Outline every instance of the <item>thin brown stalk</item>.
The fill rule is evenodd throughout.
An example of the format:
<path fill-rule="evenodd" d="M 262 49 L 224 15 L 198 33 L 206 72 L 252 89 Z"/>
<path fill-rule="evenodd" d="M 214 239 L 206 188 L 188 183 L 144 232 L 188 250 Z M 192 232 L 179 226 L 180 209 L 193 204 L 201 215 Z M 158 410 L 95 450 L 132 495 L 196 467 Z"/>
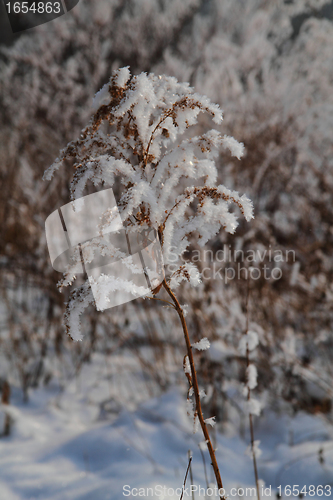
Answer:
<path fill-rule="evenodd" d="M 190 462 L 190 468 L 189 473 L 190 471 L 190 476 L 191 486 L 194 485 L 193 474 L 192 469 L 192 465 Z M 192 457 L 191 450 L 188 450 L 188 455 L 189 459 Z M 192 489 L 192 500 L 195 500 L 194 491 L 194 489 Z"/>
<path fill-rule="evenodd" d="M 10 403 L 10 387 L 9 383 L 5 380 L 3 384 L 1 401 L 3 405 L 9 405 Z M 2 434 L 2 436 L 8 436 L 10 435 L 11 427 L 11 420 L 10 416 L 6 411 L 5 413 L 5 417 L 4 428 Z"/>
<path fill-rule="evenodd" d="M 216 458 L 215 453 L 203 415 L 202 410 L 196 371 L 194 361 L 190 339 L 183 311 L 176 297 L 164 279 L 163 286 L 171 298 L 174 304 L 182 325 L 184 335 L 187 349 L 187 353 L 189 360 L 191 371 L 191 380 L 196 402 L 196 412 L 205 438 L 216 480 L 217 485 L 219 490 L 223 489 L 223 486 L 219 469 Z M 220 495 L 220 499 L 225 500 L 225 496 Z"/>
<path fill-rule="evenodd" d="M 260 500 L 259 485 L 259 479 L 255 452 L 254 445 L 254 437 L 253 418 L 251 413 L 249 411 L 249 422 L 251 441 L 252 456 L 253 460 L 254 472 L 256 484 L 257 496 L 258 500 Z M 246 330 L 245 334 L 247 334 L 249 329 L 249 306 L 248 308 L 249 300 L 249 281 L 247 288 L 246 305 Z M 248 369 L 250 364 L 250 363 L 248 346 L 247 344 L 246 355 L 246 363 Z M 247 400 L 250 401 L 251 397 L 251 390 L 248 386 Z"/>
<path fill-rule="evenodd" d="M 184 493 L 185 488 L 187 479 L 188 473 L 189 472 L 192 460 L 192 456 L 190 456 L 189 459 L 188 466 L 186 471 L 184 480 L 183 485 L 182 491 L 180 499 L 181 500 L 183 499 Z"/>

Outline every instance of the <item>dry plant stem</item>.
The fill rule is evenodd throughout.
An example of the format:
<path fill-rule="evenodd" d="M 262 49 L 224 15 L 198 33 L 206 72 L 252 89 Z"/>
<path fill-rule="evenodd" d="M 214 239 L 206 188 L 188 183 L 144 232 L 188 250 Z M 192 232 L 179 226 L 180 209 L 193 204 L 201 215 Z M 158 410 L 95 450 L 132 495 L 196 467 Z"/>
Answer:
<path fill-rule="evenodd" d="M 256 458 L 254 450 L 254 438 L 253 421 L 252 414 L 249 414 L 250 431 L 251 435 L 251 445 L 252 449 L 253 461 L 255 477 L 257 493 L 258 500 L 260 500 L 259 485 L 259 480 L 257 467 Z M 250 398 L 250 388 L 248 391 L 248 401 Z"/>
<path fill-rule="evenodd" d="M 190 463 L 190 468 L 189 470 L 190 474 L 191 486 L 194 485 L 193 475 L 191 461 Z M 192 457 L 191 450 L 188 450 L 188 455 L 189 459 Z M 192 490 L 192 500 L 195 500 L 194 494 L 194 490 Z"/>
<path fill-rule="evenodd" d="M 257 465 L 256 457 L 254 447 L 254 437 L 253 418 L 251 413 L 249 413 L 249 423 L 251 439 L 251 445 L 253 461 L 254 470 L 258 500 L 260 500 L 259 485 L 259 481 Z M 245 334 L 247 334 L 249 329 L 249 309 L 248 305 L 249 301 L 249 280 L 248 283 L 247 289 L 246 306 L 246 330 Z M 248 368 L 250 364 L 249 355 L 249 350 L 247 346 L 246 353 L 246 363 Z M 251 390 L 252 389 L 248 388 L 247 400 L 250 401 L 251 397 Z"/>
<path fill-rule="evenodd" d="M 223 488 L 221 477 L 215 454 L 206 424 L 204 421 L 202 410 L 196 371 L 194 361 L 188 330 L 184 315 L 180 304 L 165 280 L 164 279 L 163 285 L 173 302 L 182 324 L 187 350 L 187 354 L 189 359 L 191 371 L 192 383 L 196 404 L 196 409 L 199 420 L 207 445 L 218 488 L 219 490 Z M 225 500 L 225 497 L 220 495 L 221 499 Z"/>
<path fill-rule="evenodd" d="M 182 491 L 181 495 L 180 500 L 182 500 L 184 495 L 184 491 L 186 486 L 186 484 L 188 473 L 189 472 L 192 460 L 192 456 L 190 456 L 189 459 L 188 466 L 186 471 L 184 480 L 183 485 Z"/>
<path fill-rule="evenodd" d="M 10 403 L 10 387 L 9 383 L 5 380 L 3 384 L 1 401 L 3 405 L 9 405 Z M 6 411 L 5 415 L 4 430 L 3 428 L 2 436 L 8 436 L 10 435 L 11 427 L 11 420 L 9 415 Z"/>

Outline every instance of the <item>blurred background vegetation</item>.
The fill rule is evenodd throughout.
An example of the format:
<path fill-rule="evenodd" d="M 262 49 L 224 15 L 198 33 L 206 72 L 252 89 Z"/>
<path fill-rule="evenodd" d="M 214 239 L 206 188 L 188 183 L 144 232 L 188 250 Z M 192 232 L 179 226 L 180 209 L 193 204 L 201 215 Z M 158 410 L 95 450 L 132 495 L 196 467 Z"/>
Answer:
<path fill-rule="evenodd" d="M 241 161 L 219 156 L 220 181 L 227 187 L 248 195 L 255 204 L 255 219 L 251 224 L 241 223 L 234 237 L 221 233 L 209 247 L 214 252 L 227 246 L 245 251 L 294 250 L 296 259 L 278 263 L 266 257 L 253 266 L 281 267 L 282 279 L 233 280 L 225 284 L 222 279 L 204 280 L 198 290 L 181 288 L 180 302 L 189 304 L 189 328 L 194 341 L 207 336 L 213 344 L 210 356 L 198 354 L 200 382 L 209 389 L 205 404 L 221 423 L 243 412 L 236 399 L 242 392 L 246 362 L 236 349 L 246 324 L 246 292 L 250 288 L 249 309 L 250 326 L 261 338 L 255 356 L 259 374 L 259 395 L 266 406 L 278 410 L 318 412 L 332 418 L 333 294 L 333 117 L 333 2 L 318 0 L 168 0 L 82 0 L 73 11 L 50 23 L 12 36 L 2 5 L 0 28 L 0 294 L 0 385 L 20 387 L 26 399 L 30 388 L 56 380 L 60 387 L 78 374 L 83 363 L 90 363 L 94 353 L 101 353 L 113 367 L 108 376 L 121 391 L 112 393 L 99 403 L 104 410 L 117 411 L 125 399 L 137 403 L 183 380 L 182 365 L 184 350 L 181 329 L 170 312 L 142 300 L 101 313 L 89 308 L 84 319 L 85 339 L 77 344 L 66 335 L 62 322 L 65 297 L 55 287 L 61 276 L 52 270 L 47 251 L 44 230 L 45 217 L 69 200 L 70 165 L 66 165 L 50 183 L 42 181 L 43 172 L 88 122 L 93 95 L 107 82 L 113 69 L 129 65 L 133 74 L 143 71 L 175 76 L 218 103 L 224 111 L 223 130 L 244 143 L 247 152 Z M 146 383 L 146 393 L 135 390 L 138 377 Z M 238 265 L 234 262 L 218 265 L 228 267 Z M 200 127 L 205 131 L 208 125 L 202 120 Z M 194 234 L 192 250 L 198 249 Z"/>

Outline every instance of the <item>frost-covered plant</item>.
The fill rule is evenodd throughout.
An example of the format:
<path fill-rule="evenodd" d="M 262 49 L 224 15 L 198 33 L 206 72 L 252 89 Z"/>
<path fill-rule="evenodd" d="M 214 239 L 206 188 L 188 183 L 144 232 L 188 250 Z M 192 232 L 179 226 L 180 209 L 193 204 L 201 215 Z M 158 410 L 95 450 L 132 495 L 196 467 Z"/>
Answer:
<path fill-rule="evenodd" d="M 196 124 L 200 112 L 209 113 L 216 125 L 222 122 L 222 111 L 206 97 L 196 94 L 187 83 L 178 83 L 175 78 L 142 74 L 131 77 L 128 67 L 114 72 L 109 82 L 96 95 L 94 101 L 95 112 L 88 126 L 83 130 L 79 139 L 69 143 L 43 177 L 49 181 L 65 160 L 71 160 L 75 171 L 70 189 L 72 200 L 80 198 L 90 180 L 94 186 L 113 186 L 117 177 L 123 186 L 118 206 L 123 223 L 130 228 L 152 227 L 157 229 L 163 250 L 164 264 L 174 264 L 174 255 L 180 258 L 189 246 L 189 235 L 196 231 L 199 237 L 201 247 L 223 228 L 232 234 L 237 226 L 237 215 L 228 209 L 231 202 L 237 205 L 248 221 L 253 217 L 252 203 L 245 195 L 241 196 L 221 185 L 216 185 L 217 171 L 214 161 L 221 148 L 229 149 L 234 156 L 241 157 L 244 147 L 234 139 L 213 129 L 199 136 L 177 139 L 191 126 Z M 183 278 L 195 286 L 200 282 L 199 273 L 192 264 L 179 265 L 170 278 L 170 285 L 174 290 Z M 73 283 L 76 274 L 75 263 L 73 269 L 69 269 L 60 287 Z M 93 300 L 86 286 L 81 289 L 87 306 Z M 67 319 L 74 313 L 76 300 L 69 302 Z M 71 331 L 72 336 L 77 338 L 77 331 Z M 75 330 L 79 327 L 76 321 Z"/>
<path fill-rule="evenodd" d="M 78 139 L 68 144 L 54 163 L 45 173 L 44 178 L 49 181 L 60 167 L 71 162 L 75 171 L 70 189 L 72 200 L 80 198 L 89 183 L 95 186 L 112 186 L 117 182 L 122 186 L 119 195 L 118 207 L 121 218 L 126 227 L 133 231 L 149 228 L 157 229 L 162 248 L 165 265 L 172 264 L 176 269 L 162 282 L 180 318 L 186 340 L 188 361 L 187 373 L 191 388 L 195 397 L 194 418 L 198 417 L 208 446 L 218 486 L 222 489 L 222 483 L 206 424 L 211 422 L 211 418 L 205 421 L 202 414 L 199 391 L 191 344 L 183 311 L 173 291 L 183 279 L 196 287 L 200 282 L 200 274 L 193 264 L 180 265 L 180 258 L 189 247 L 191 234 L 195 233 L 202 247 L 223 228 L 233 234 L 238 224 L 236 213 L 230 209 L 230 204 L 238 207 L 247 221 L 253 217 L 252 203 L 248 198 L 217 184 L 218 171 L 215 162 L 221 149 L 228 150 L 239 159 L 243 152 L 243 145 L 214 129 L 201 135 L 191 136 L 186 130 L 198 123 L 199 114 L 204 113 L 211 116 L 213 122 L 219 126 L 222 121 L 222 111 L 205 96 L 197 94 L 187 83 L 179 83 L 175 78 L 142 73 L 132 77 L 128 68 L 123 68 L 114 72 L 110 80 L 96 95 L 94 101 L 95 112 Z M 72 292 L 65 315 L 65 320 L 69 333 L 76 339 L 80 338 L 79 316 L 93 299 L 88 282 Z M 76 275 L 75 262 L 67 271 L 59 288 L 72 284 Z M 210 347 L 207 338 L 193 346 L 200 350 Z M 104 286 L 104 293 L 108 296 L 113 290 Z M 174 254 L 178 259 L 178 264 L 174 263 Z"/>

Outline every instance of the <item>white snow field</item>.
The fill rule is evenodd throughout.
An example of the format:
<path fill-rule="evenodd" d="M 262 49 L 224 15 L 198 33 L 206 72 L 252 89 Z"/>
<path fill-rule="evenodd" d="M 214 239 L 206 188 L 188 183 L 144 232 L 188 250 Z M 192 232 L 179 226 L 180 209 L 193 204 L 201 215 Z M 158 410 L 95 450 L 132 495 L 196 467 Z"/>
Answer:
<path fill-rule="evenodd" d="M 11 436 L 0 439 L 0 500 L 75 500 L 109 500 L 125 498 L 150 498 L 178 500 L 188 461 L 188 450 L 192 450 L 192 460 L 194 499 L 206 498 L 217 498 L 212 490 L 207 489 L 203 462 L 199 444 L 202 440 L 201 429 L 193 435 L 191 422 L 186 411 L 186 395 L 178 388 L 173 388 L 161 396 L 150 399 L 130 409 L 121 408 L 121 397 L 109 399 L 109 412 L 102 411 L 101 401 L 106 400 L 108 390 L 104 380 L 96 378 L 96 354 L 91 364 L 85 365 L 78 379 L 69 381 L 65 389 L 60 391 L 55 382 L 46 387 L 30 391 L 28 403 L 23 403 L 21 391 L 13 389 L 11 406 L 1 408 L 0 412 L 9 411 L 13 422 Z M 329 485 L 333 486 L 333 428 L 321 417 L 300 413 L 294 418 L 285 414 L 279 415 L 264 410 L 260 418 L 255 420 L 255 438 L 260 441 L 261 455 L 258 459 L 259 477 L 269 489 L 261 498 L 276 498 L 277 486 L 298 485 L 298 489 L 307 487 L 305 498 L 331 498 Z M 243 438 L 239 434 L 239 422 L 225 425 L 223 434 L 210 427 L 210 431 L 217 440 L 217 458 L 225 489 L 230 498 L 256 498 L 253 494 L 254 480 L 252 459 L 245 453 L 249 444 L 248 423 L 245 417 Z M 209 484 L 214 488 L 214 481 L 207 451 L 203 446 Z M 192 498 L 189 488 L 191 483 L 189 475 L 183 498 Z M 309 485 L 324 486 L 322 497 L 320 488 L 309 495 Z M 281 498 L 296 498 L 287 491 Z"/>

